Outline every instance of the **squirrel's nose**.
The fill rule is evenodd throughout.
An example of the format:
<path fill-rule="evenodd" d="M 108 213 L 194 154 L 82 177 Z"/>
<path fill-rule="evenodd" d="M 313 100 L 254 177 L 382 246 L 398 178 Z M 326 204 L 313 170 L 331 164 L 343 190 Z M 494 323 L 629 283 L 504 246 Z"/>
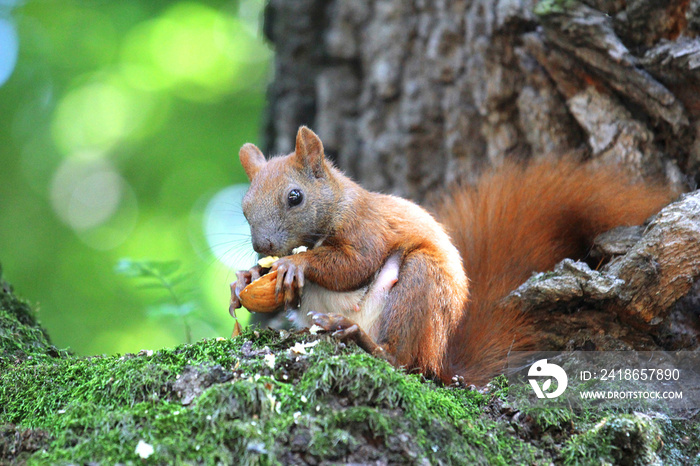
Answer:
<path fill-rule="evenodd" d="M 257 253 L 266 255 L 267 256 L 272 254 L 274 247 L 273 242 L 269 238 L 266 237 L 262 238 L 253 238 L 253 248 Z"/>

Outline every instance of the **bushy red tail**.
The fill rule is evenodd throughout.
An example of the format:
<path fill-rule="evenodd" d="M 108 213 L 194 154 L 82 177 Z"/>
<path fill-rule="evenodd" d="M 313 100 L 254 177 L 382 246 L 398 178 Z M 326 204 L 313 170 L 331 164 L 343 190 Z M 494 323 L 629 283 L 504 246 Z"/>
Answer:
<path fill-rule="evenodd" d="M 454 372 L 472 383 L 483 383 L 502 370 L 508 350 L 523 350 L 535 347 L 537 338 L 536 331 L 519 310 L 497 305 L 501 299 L 531 276 L 532 272 L 549 270 L 563 258 L 583 258 L 596 235 L 618 226 L 640 224 L 670 201 L 674 194 L 667 186 L 637 182 L 610 166 L 599 168 L 569 160 L 536 162 L 529 165 L 510 163 L 483 176 L 475 186 L 458 188 L 437 209 L 436 215 L 447 229 L 463 258 L 466 273 L 470 280 L 470 300 L 466 307 L 462 324 L 454 336 L 450 348 Z"/>

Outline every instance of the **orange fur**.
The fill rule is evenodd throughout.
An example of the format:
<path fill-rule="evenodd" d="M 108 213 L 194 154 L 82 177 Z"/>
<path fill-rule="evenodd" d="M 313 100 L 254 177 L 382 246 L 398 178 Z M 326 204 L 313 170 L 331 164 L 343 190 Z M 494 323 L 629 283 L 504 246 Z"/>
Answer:
<path fill-rule="evenodd" d="M 526 280 L 533 272 L 549 270 L 563 258 L 583 258 L 596 235 L 618 226 L 640 224 L 669 201 L 674 194 L 666 186 L 636 182 L 612 167 L 597 168 L 566 159 L 557 162 L 547 161 L 523 165 L 510 163 L 483 176 L 474 187 L 462 187 L 450 192 L 438 208 L 436 215 L 448 231 L 462 256 L 466 273 L 470 280 L 470 298 L 458 330 L 450 341 L 449 347 L 452 371 L 472 383 L 484 382 L 502 370 L 508 351 L 531 349 L 537 341 L 536 330 L 532 329 L 526 317 L 516 309 L 499 306 L 499 300 Z M 450 374 L 444 374 L 441 378 L 446 380 Z"/>

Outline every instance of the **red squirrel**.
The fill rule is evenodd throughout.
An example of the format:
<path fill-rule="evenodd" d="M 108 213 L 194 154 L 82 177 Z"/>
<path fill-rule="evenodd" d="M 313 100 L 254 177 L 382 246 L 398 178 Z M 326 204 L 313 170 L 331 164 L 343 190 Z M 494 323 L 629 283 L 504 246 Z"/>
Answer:
<path fill-rule="evenodd" d="M 475 186 L 456 187 L 447 192 L 433 214 L 406 199 L 367 191 L 327 161 L 320 138 L 306 127 L 299 128 L 293 153 L 268 159 L 252 144 L 244 144 L 238 155 L 251 184 L 242 202 L 243 212 L 250 225 L 255 252 L 282 257 L 271 268 L 278 271 L 276 293 L 284 293 L 287 308 L 296 298 L 295 324 L 301 327 L 316 324 L 341 339 L 353 340 L 365 350 L 394 364 L 449 383 L 456 377 L 475 384 L 485 383 L 502 369 L 508 351 L 534 348 L 538 336 L 525 315 L 498 302 L 535 272 L 549 269 L 565 257 L 583 257 L 595 236 L 616 226 L 639 224 L 670 201 L 674 193 L 667 186 L 637 182 L 614 171 L 571 160 L 536 162 L 526 165 L 511 162 L 481 177 Z M 238 273 L 231 308 L 240 307 L 236 295 L 263 272 L 258 266 Z M 293 249 L 303 244 L 309 250 L 291 256 Z"/>

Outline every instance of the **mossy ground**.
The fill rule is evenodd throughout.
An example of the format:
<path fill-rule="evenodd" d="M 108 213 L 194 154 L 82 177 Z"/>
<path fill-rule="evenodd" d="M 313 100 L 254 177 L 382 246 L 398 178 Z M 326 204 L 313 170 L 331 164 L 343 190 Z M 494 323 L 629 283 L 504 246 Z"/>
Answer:
<path fill-rule="evenodd" d="M 163 350 L 132 355 L 79 358 L 54 348 L 37 324 L 29 307 L 14 297 L 9 287 L 3 284 L 0 309 L 0 464 L 136 464 L 330 464 L 347 462 L 381 464 L 583 464 L 620 463 L 621 453 L 629 451 L 627 464 L 648 464 L 656 460 L 674 464 L 698 462 L 698 424 L 624 413 L 575 414 L 569 411 L 543 412 L 519 403 L 500 379 L 486 393 L 444 387 L 403 372 L 356 349 L 323 336 L 248 330 L 236 339 L 210 340 Z M 146 460 L 136 453 L 140 441 L 154 448 Z"/>

